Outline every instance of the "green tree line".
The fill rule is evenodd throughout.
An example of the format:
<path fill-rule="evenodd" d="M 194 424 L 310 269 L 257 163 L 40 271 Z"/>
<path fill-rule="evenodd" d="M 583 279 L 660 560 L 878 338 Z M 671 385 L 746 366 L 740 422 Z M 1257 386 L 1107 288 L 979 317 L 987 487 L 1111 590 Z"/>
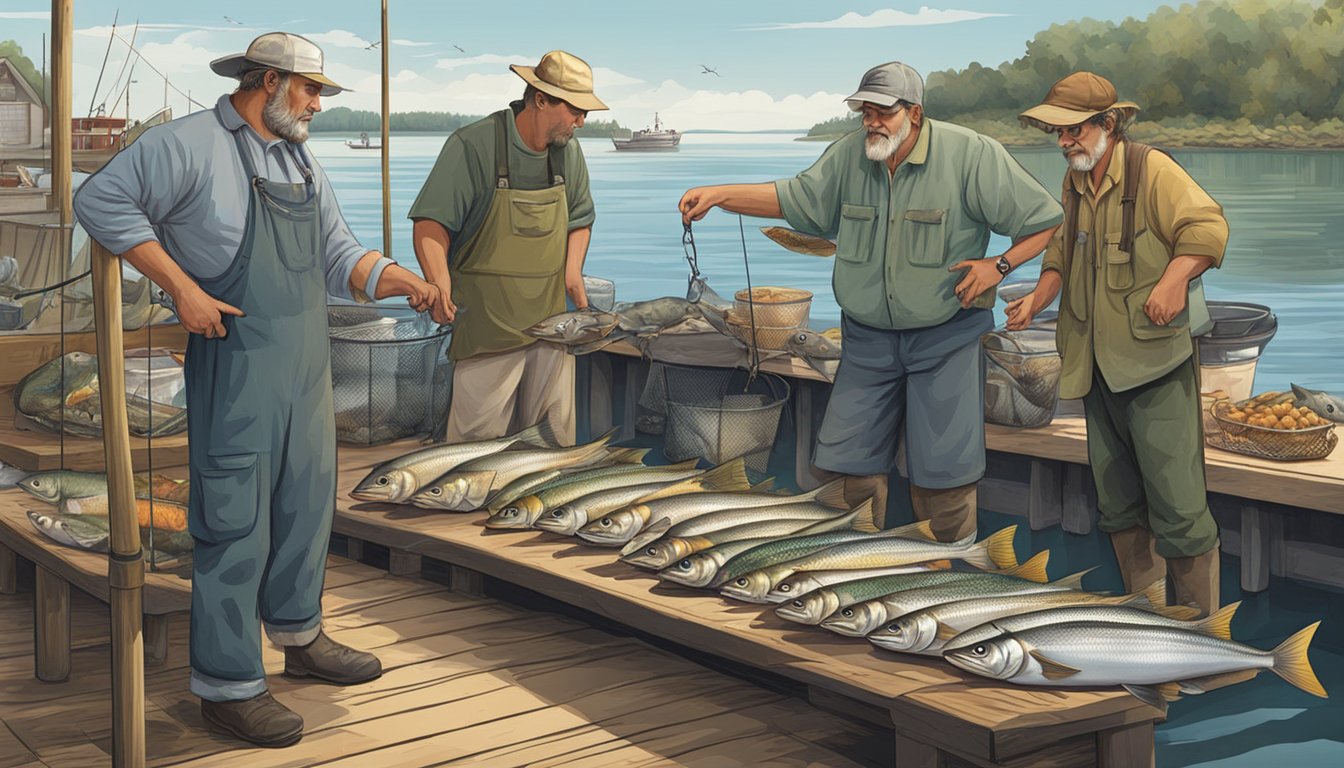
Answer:
<path fill-rule="evenodd" d="M 1290 119 L 1317 122 L 1344 119 L 1344 0 L 1203 0 L 1197 4 L 1160 8 L 1144 19 L 1128 18 L 1118 23 L 1085 19 L 1050 26 L 1027 43 L 1025 56 L 990 68 L 976 62 L 965 68 L 928 73 L 925 108 L 932 117 L 966 121 L 1008 119 L 1041 100 L 1054 82 L 1075 70 L 1091 70 L 1113 81 L 1121 97 L 1141 105 L 1140 120 L 1157 121 L 1192 117 L 1270 125 Z M 817 124 L 809 135 L 832 134 L 859 127 L 857 116 Z"/>
<path fill-rule="evenodd" d="M 481 115 L 465 115 L 448 112 L 415 111 L 411 112 L 395 112 L 390 115 L 389 126 L 391 131 L 402 132 L 430 132 L 447 133 L 481 119 Z M 313 117 L 310 130 L 317 132 L 375 133 L 381 130 L 381 118 L 378 112 L 337 107 L 324 110 Z M 592 137 L 609 136 L 624 130 L 615 121 L 589 120 L 575 135 Z"/>

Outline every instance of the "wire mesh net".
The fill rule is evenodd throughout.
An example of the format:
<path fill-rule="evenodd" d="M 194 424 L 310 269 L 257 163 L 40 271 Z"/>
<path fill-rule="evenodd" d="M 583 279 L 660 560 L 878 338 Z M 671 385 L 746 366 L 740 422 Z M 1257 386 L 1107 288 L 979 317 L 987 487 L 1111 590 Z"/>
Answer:
<path fill-rule="evenodd" d="M 342 442 L 369 445 L 434 431 L 444 414 L 450 396 L 451 366 L 445 355 L 451 329 L 435 327 L 428 317 L 403 308 L 340 305 L 328 307 L 332 364 L 333 396 L 337 437 Z"/>
<path fill-rule="evenodd" d="M 1208 444 L 1221 449 L 1261 458 L 1284 461 L 1321 459 L 1327 457 L 1334 449 L 1338 442 L 1334 423 L 1296 430 L 1278 429 L 1241 423 L 1227 417 L 1232 405 L 1225 401 L 1218 401 L 1211 407 L 1219 432 L 1205 436 Z"/>
<path fill-rule="evenodd" d="M 655 364 L 639 403 L 650 415 L 665 418 L 664 451 L 668 460 L 681 461 L 699 457 L 717 465 L 736 457 L 744 457 L 748 469 L 764 473 L 777 434 L 782 410 L 789 397 L 789 386 L 783 378 L 770 374 L 761 374 L 749 381 L 746 372 L 736 369 L 708 368 Z"/>
<path fill-rule="evenodd" d="M 1028 330 L 1023 332 L 992 332 L 981 338 L 985 362 L 985 420 L 991 423 L 1007 426 L 1028 428 L 1045 426 L 1052 420 L 1058 400 L 1058 388 L 1062 365 L 1053 340 L 1053 334 Z"/>

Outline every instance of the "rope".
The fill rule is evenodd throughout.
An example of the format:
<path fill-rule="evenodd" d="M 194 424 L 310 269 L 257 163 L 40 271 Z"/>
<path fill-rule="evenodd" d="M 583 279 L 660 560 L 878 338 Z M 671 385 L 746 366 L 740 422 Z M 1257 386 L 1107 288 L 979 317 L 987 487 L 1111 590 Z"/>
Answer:
<path fill-rule="evenodd" d="M 754 298 L 746 243 L 743 218 L 739 213 L 739 227 L 746 275 L 748 303 L 752 342 L 751 346 L 752 358 L 752 363 L 749 373 L 747 383 L 748 387 L 756 377 L 759 371 L 760 362 L 759 348 L 757 338 L 757 329 L 754 314 Z"/>

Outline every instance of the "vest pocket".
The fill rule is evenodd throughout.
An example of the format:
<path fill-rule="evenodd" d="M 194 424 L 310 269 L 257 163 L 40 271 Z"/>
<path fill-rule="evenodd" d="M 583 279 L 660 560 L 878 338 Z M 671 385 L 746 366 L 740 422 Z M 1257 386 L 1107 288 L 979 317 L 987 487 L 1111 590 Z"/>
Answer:
<path fill-rule="evenodd" d="M 1120 250 L 1121 233 L 1106 234 L 1103 243 L 1103 255 L 1107 289 L 1121 291 L 1130 289 L 1134 285 L 1133 246 L 1130 253 Z"/>
<path fill-rule="evenodd" d="M 548 236 L 556 229 L 559 201 L 554 199 L 541 201 L 522 199 L 514 196 L 510 201 L 509 211 L 510 223 L 513 234 L 520 237 L 537 238 Z"/>
<path fill-rule="evenodd" d="M 1130 293 L 1124 297 L 1132 336 L 1139 341 L 1169 338 L 1181 332 L 1187 327 L 1189 308 L 1184 309 L 1166 325 L 1156 325 L 1149 317 L 1143 308 L 1155 286 L 1149 286 Z"/>
<path fill-rule="evenodd" d="M 198 482 L 192 486 L 191 491 L 197 502 L 192 505 L 192 534 L 207 541 L 218 542 L 241 537 L 252 529 L 257 519 L 259 500 L 257 473 L 258 453 L 226 455 L 208 455 L 197 471 Z"/>
<path fill-rule="evenodd" d="M 837 258 L 844 261 L 862 263 L 869 261 L 873 255 L 874 223 L 877 213 L 875 207 L 849 204 L 843 204 L 841 208 L 841 218 L 838 233 Z"/>
<path fill-rule="evenodd" d="M 901 237 L 901 247 L 906 259 L 914 266 L 931 267 L 941 267 L 945 259 L 945 209 L 923 209 L 921 210 L 907 210 L 904 215 Z"/>

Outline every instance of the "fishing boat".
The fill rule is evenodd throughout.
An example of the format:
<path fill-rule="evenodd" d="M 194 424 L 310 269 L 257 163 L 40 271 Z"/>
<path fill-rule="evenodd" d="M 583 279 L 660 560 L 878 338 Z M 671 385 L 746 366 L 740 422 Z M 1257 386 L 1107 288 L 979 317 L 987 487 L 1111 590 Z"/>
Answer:
<path fill-rule="evenodd" d="M 656 112 L 653 129 L 646 128 L 635 132 L 627 139 L 612 139 L 615 149 L 623 151 L 677 151 L 682 134 L 672 129 L 664 129 Z"/>
<path fill-rule="evenodd" d="M 382 146 L 381 142 L 376 139 L 370 139 L 368 132 L 361 132 L 359 139 L 355 140 L 348 140 L 344 143 L 349 149 L 356 150 L 380 150 Z"/>

